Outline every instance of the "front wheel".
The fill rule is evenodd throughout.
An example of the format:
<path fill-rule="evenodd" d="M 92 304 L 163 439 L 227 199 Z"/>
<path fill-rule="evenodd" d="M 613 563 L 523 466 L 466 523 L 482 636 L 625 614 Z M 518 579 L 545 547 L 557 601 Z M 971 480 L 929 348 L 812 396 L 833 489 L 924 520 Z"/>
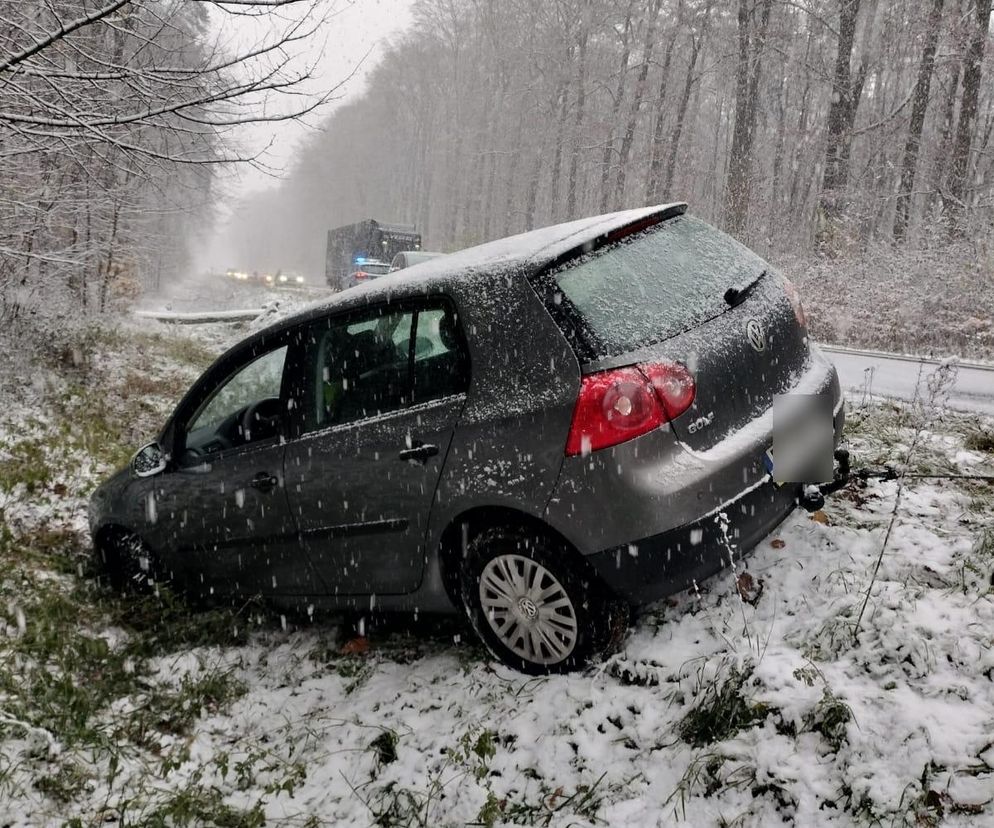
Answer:
<path fill-rule="evenodd" d="M 111 584 L 115 590 L 132 592 L 140 594 L 149 594 L 154 592 L 161 579 L 161 569 L 155 555 L 139 537 L 133 534 L 122 532 L 111 538 L 104 547 L 105 560 Z"/>
<path fill-rule="evenodd" d="M 562 673 L 578 669 L 619 642 L 627 626 L 627 606 L 611 598 L 604 589 L 562 545 L 522 530 L 495 528 L 480 533 L 469 544 L 461 581 L 461 595 L 464 606 L 476 631 L 491 652 L 507 665 L 528 674 Z"/>

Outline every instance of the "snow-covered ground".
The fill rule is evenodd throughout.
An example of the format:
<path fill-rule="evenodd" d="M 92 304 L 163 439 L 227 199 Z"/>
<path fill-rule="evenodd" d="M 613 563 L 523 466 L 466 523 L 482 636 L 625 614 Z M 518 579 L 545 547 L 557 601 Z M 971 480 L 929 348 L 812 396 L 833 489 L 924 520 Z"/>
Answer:
<path fill-rule="evenodd" d="M 394 620 L 372 631 L 369 651 L 342 655 L 343 637 L 334 618 L 284 618 L 255 606 L 197 612 L 168 599 L 140 601 L 109 595 L 89 578 L 82 505 L 93 482 L 149 432 L 197 368 L 233 334 L 229 326 L 192 330 L 142 323 L 96 342 L 84 377 L 54 383 L 41 399 L 8 402 L 0 422 L 0 825 L 80 824 L 358 826 L 560 826 L 991 825 L 994 813 L 994 487 L 979 481 L 910 479 L 850 486 L 814 517 L 798 512 L 735 568 L 641 615 L 618 654 L 578 675 L 526 678 L 490 661 L 458 619 Z M 917 473 L 993 473 L 994 420 L 927 412 L 855 396 L 849 431 L 856 465 L 903 461 Z M 893 528 L 858 631 L 854 627 L 903 485 Z"/>

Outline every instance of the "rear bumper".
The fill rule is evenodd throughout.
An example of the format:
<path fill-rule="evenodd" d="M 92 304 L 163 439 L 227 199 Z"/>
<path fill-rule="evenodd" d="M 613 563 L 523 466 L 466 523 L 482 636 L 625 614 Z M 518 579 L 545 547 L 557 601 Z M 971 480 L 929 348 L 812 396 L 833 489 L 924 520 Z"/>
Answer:
<path fill-rule="evenodd" d="M 778 486 L 766 477 L 727 502 L 694 521 L 670 530 L 586 556 L 598 576 L 617 596 L 637 606 L 644 605 L 689 588 L 741 559 L 779 526 L 802 500 L 804 487 L 799 485 Z M 828 494 L 842 487 L 849 478 L 848 453 L 836 451 L 836 480 L 819 488 Z M 835 445 L 840 442 L 844 425 L 845 411 L 841 398 L 834 413 Z"/>
<path fill-rule="evenodd" d="M 630 441 L 588 455 L 564 458 L 555 490 L 546 507 L 545 520 L 585 557 L 620 548 L 637 540 L 675 532 L 735 502 L 767 478 L 765 455 L 773 441 L 773 407 L 706 451 L 691 450 L 680 441 L 669 425 Z M 809 365 L 790 390 L 795 393 L 828 395 L 832 400 L 835 419 L 836 443 L 841 435 L 844 418 L 841 393 L 834 368 L 815 348 Z"/>
<path fill-rule="evenodd" d="M 636 605 L 643 605 L 692 587 L 741 558 L 788 517 L 797 504 L 799 488 L 790 486 L 779 487 L 767 480 L 714 512 L 683 526 L 627 544 L 591 555 L 586 558 L 606 585 L 618 596 Z"/>

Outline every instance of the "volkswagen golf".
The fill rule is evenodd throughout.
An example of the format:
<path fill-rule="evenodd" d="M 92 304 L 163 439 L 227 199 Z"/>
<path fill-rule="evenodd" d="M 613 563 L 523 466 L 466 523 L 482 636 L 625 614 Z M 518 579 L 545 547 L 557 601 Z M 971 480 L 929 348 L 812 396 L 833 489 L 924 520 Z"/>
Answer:
<path fill-rule="evenodd" d="M 843 405 L 835 369 L 808 339 L 802 306 L 793 285 L 753 252 L 675 204 L 587 218 L 506 238 L 423 263 L 329 298 L 248 337 L 219 358 L 187 392 L 157 437 L 91 496 L 90 521 L 95 548 L 115 583 L 143 588 L 162 582 L 196 596 L 260 596 L 278 605 L 326 610 L 464 612 L 487 647 L 507 664 L 531 674 L 576 669 L 618 642 L 634 609 L 700 582 L 755 546 L 799 504 L 818 496 L 816 486 L 777 481 L 771 467 L 774 399 L 783 394 L 817 395 L 824 400 L 836 444 L 843 428 Z"/>

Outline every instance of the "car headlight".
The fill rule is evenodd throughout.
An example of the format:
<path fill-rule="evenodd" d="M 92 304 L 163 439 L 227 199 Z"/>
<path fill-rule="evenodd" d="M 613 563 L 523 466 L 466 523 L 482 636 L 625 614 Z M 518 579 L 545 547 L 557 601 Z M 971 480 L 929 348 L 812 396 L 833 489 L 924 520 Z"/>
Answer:
<path fill-rule="evenodd" d="M 298 283 L 302 283 L 305 281 L 303 276 L 296 276 L 294 280 Z"/>

